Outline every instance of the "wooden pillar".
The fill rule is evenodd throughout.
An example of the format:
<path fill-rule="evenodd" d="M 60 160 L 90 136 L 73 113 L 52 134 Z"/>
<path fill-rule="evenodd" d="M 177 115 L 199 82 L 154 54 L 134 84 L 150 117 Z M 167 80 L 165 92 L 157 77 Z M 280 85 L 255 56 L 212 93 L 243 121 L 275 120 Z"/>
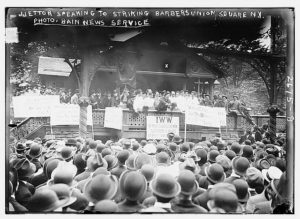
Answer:
<path fill-rule="evenodd" d="M 214 79 L 209 79 L 208 83 L 209 81 L 209 94 L 211 100 L 213 97 L 213 93 Z"/>
<path fill-rule="evenodd" d="M 277 105 L 277 77 L 277 59 L 273 58 L 272 57 L 269 61 L 270 65 L 270 91 L 269 96 L 270 94 L 270 105 L 267 111 L 270 115 L 269 130 L 271 142 L 273 144 L 276 137 L 276 117 L 278 112 L 280 112 Z M 275 54 L 276 44 L 276 27 L 278 24 L 278 18 L 277 18 L 273 16 L 271 18 L 271 52 Z"/>

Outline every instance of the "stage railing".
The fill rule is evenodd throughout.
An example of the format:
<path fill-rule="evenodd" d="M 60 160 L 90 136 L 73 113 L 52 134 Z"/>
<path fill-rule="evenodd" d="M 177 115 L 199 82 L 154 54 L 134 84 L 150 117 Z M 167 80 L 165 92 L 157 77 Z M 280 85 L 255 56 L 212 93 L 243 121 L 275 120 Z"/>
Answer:
<path fill-rule="evenodd" d="M 148 112 L 134 113 L 127 109 L 123 109 L 123 132 L 145 132 L 146 128 L 146 117 L 153 115 L 170 116 L 174 116 L 179 117 L 180 131 L 184 131 L 185 114 L 178 111 L 172 111 L 158 112 L 154 110 L 149 110 Z M 45 126 L 50 126 L 50 117 L 31 117 L 26 119 L 22 122 L 16 127 L 11 129 L 11 135 L 15 136 L 17 139 L 26 138 L 30 137 L 35 132 Z M 247 122 L 247 120 L 240 115 L 236 116 L 227 116 L 227 127 L 222 127 L 221 130 L 224 133 L 228 131 L 239 133 L 241 133 L 245 130 L 253 126 Z M 93 111 L 93 122 L 94 130 L 98 130 L 93 134 L 98 135 L 97 131 L 102 131 L 105 129 L 104 126 L 105 109 L 97 109 Z M 214 128 L 205 127 L 189 125 L 187 127 L 187 131 L 192 132 L 206 132 L 204 131 L 218 132 L 218 129 Z M 252 117 L 255 124 L 261 126 L 266 123 L 267 123 L 269 119 L 269 115 L 253 115 Z M 278 132 L 284 132 L 286 127 L 286 116 L 277 116 L 277 123 L 276 127 Z M 69 126 L 63 126 L 66 128 Z"/>

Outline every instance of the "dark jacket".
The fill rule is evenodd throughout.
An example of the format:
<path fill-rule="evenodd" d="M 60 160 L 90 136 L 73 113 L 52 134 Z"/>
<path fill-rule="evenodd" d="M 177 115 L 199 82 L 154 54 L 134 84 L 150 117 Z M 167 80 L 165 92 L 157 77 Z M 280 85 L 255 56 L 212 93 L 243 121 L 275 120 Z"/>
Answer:
<path fill-rule="evenodd" d="M 171 208 L 174 212 L 181 213 L 206 213 L 207 211 L 206 209 L 193 203 L 191 200 L 181 200 L 178 198 L 176 198 L 172 200 L 171 204 Z"/>

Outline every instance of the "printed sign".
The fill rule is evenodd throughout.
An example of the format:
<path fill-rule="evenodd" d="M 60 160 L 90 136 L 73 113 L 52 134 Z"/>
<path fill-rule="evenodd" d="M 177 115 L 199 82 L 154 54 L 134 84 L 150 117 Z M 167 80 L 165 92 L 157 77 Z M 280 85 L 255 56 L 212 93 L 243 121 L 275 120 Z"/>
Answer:
<path fill-rule="evenodd" d="M 171 132 L 172 132 L 177 135 L 179 135 L 179 117 L 163 116 L 147 116 L 147 129 L 146 131 L 147 135 L 147 139 L 167 139 L 167 134 Z"/>
<path fill-rule="evenodd" d="M 53 105 L 55 105 L 59 104 L 60 100 L 58 95 L 26 95 L 22 96 L 12 97 L 13 102 L 14 116 L 16 118 L 37 117 L 50 117 L 51 115 L 51 109 Z"/>
<path fill-rule="evenodd" d="M 104 127 L 116 129 L 120 130 L 122 129 L 123 117 L 123 112 L 122 108 L 112 107 L 106 107 L 105 110 Z"/>
<path fill-rule="evenodd" d="M 186 124 L 196 125 L 210 127 L 215 127 L 226 126 L 226 113 L 224 108 L 215 108 L 203 106 L 194 106 L 189 108 L 188 108 L 185 113 L 186 118 Z"/>
<path fill-rule="evenodd" d="M 53 125 L 79 125 L 80 115 L 80 107 L 79 105 L 71 104 L 56 104 L 58 105 L 54 105 L 51 111 L 50 124 Z M 92 107 L 88 105 L 87 110 L 87 125 L 92 125 Z"/>

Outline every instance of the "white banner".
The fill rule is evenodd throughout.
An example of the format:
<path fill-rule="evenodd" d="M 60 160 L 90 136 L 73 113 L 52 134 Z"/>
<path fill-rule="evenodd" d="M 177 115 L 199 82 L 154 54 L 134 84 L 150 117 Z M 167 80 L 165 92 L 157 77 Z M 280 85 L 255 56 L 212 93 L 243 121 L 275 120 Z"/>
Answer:
<path fill-rule="evenodd" d="M 13 102 L 14 116 L 15 118 L 36 117 L 50 117 L 51 115 L 51 109 L 53 105 L 56 105 L 60 103 L 60 100 L 58 95 L 26 95 L 22 96 L 12 97 Z"/>
<path fill-rule="evenodd" d="M 147 135 L 147 139 L 167 139 L 167 134 L 171 132 L 172 132 L 177 135 L 179 135 L 179 117 L 163 116 L 147 116 L 147 129 L 146 131 Z"/>
<path fill-rule="evenodd" d="M 118 129 L 118 130 L 122 130 L 123 118 L 123 112 L 122 108 L 112 107 L 106 107 L 105 110 L 104 127 Z"/>
<path fill-rule="evenodd" d="M 227 126 L 227 116 L 226 116 L 227 114 L 225 108 L 221 107 L 217 107 L 212 109 L 217 112 L 219 120 L 220 126 Z"/>
<path fill-rule="evenodd" d="M 226 112 L 224 108 L 216 108 L 204 106 L 193 106 L 186 110 L 185 114 L 186 124 L 203 126 L 210 127 L 215 127 L 226 126 Z"/>
<path fill-rule="evenodd" d="M 80 107 L 79 105 L 71 104 L 56 104 L 58 105 L 54 105 L 51 111 L 50 123 L 52 126 L 57 125 L 79 125 L 80 117 Z M 93 124 L 92 117 L 92 107 L 88 105 L 87 110 L 87 125 L 91 125 Z"/>

